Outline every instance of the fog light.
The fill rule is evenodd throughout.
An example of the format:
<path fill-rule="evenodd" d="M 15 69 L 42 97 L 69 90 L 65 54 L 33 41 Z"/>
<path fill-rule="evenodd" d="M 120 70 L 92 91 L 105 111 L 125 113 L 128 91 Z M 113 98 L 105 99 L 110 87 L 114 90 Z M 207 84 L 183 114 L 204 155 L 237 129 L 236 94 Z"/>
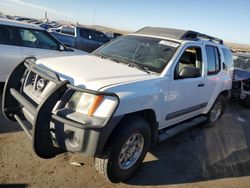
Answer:
<path fill-rule="evenodd" d="M 78 146 L 80 142 L 80 138 L 79 138 L 78 134 L 72 131 L 71 131 L 67 133 L 66 132 L 68 140 L 70 145 L 72 145 L 74 147 Z"/>

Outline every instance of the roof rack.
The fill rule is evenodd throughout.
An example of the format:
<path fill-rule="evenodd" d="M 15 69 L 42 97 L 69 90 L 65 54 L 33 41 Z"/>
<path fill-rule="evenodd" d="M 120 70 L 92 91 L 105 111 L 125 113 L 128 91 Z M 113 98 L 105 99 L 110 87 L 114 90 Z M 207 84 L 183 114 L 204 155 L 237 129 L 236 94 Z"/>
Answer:
<path fill-rule="evenodd" d="M 145 27 L 135 32 L 136 34 L 151 35 L 164 37 L 172 39 L 181 40 L 193 40 L 206 39 L 214 42 L 218 42 L 219 44 L 223 44 L 223 40 L 204 34 L 195 31 L 189 30 L 184 30 L 168 28 L 150 27 Z"/>
<path fill-rule="evenodd" d="M 183 40 L 194 40 L 203 39 L 207 39 L 211 41 L 218 42 L 219 44 L 223 44 L 223 40 L 209 35 L 204 34 L 194 31 L 188 31 L 180 38 Z"/>

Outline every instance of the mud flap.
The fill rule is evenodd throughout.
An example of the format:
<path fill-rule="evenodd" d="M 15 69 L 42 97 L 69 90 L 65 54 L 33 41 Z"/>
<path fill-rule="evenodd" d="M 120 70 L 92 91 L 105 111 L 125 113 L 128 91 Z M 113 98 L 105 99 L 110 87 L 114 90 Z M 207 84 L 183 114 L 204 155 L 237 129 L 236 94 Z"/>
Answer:
<path fill-rule="evenodd" d="M 44 158 L 50 158 L 54 157 L 58 154 L 64 152 L 58 148 L 54 147 L 51 135 L 50 124 L 52 113 L 52 111 L 58 101 L 59 100 L 60 100 L 67 89 L 67 87 L 68 81 L 60 81 L 54 89 L 44 98 L 43 102 L 39 105 L 37 109 L 36 116 L 33 123 L 33 148 L 35 152 L 39 157 Z"/>

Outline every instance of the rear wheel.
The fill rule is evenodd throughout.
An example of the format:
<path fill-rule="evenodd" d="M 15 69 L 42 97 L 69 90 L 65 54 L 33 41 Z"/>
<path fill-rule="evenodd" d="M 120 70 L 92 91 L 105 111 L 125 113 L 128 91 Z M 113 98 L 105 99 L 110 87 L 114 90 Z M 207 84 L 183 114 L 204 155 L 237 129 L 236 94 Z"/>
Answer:
<path fill-rule="evenodd" d="M 214 126 L 217 120 L 219 120 L 223 114 L 225 110 L 225 107 L 226 103 L 225 99 L 221 94 L 216 100 L 213 105 L 211 109 L 207 115 L 207 119 L 208 118 L 206 122 L 204 123 L 204 127 L 205 127 L 209 128 Z"/>
<path fill-rule="evenodd" d="M 120 129 L 115 131 L 115 134 L 112 134 L 112 137 L 106 148 L 104 150 L 101 156 L 95 158 L 95 166 L 98 172 L 102 174 L 106 178 L 113 183 L 120 182 L 124 181 L 131 177 L 136 170 L 141 164 L 149 148 L 151 140 L 151 133 L 149 125 L 144 119 L 138 116 L 131 116 L 124 119 L 119 127 Z"/>

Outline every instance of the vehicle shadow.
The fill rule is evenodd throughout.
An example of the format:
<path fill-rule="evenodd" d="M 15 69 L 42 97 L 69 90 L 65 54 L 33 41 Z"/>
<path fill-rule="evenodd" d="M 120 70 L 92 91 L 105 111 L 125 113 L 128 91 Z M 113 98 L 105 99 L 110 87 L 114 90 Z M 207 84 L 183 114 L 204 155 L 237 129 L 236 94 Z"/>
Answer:
<path fill-rule="evenodd" d="M 198 126 L 184 132 L 159 144 L 149 152 L 141 168 L 137 172 L 134 177 L 127 182 L 126 183 L 130 185 L 163 185 L 187 183 L 203 181 L 231 177 L 249 176 L 250 174 L 250 111 L 231 102 L 230 103 L 222 119 L 217 124 L 214 128 L 206 129 Z"/>
<path fill-rule="evenodd" d="M 29 188 L 30 186 L 31 185 L 25 184 L 0 184 L 0 188 Z"/>

